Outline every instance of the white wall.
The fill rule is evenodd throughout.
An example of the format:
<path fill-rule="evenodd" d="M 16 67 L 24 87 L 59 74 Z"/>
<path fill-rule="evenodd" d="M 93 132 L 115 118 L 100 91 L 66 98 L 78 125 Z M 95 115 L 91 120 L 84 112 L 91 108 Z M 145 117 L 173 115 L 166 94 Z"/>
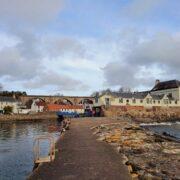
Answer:
<path fill-rule="evenodd" d="M 164 107 L 180 107 L 180 102 L 179 100 L 169 100 L 167 96 L 165 95 L 162 99 L 158 100 L 157 99 L 153 99 L 149 93 L 144 99 L 135 99 L 135 101 L 134 103 L 133 98 L 127 98 L 115 97 L 108 95 L 101 96 L 98 101 L 99 102 L 95 104 L 95 106 L 99 106 L 106 105 L 106 103 L 105 99 L 108 98 L 109 98 L 110 102 L 109 101 L 110 105 L 115 106 L 124 106 L 128 105 L 133 106 L 138 106 L 151 107 L 155 106 Z M 127 100 L 129 101 L 127 104 Z M 123 101 L 120 100 L 122 99 Z M 169 103 L 164 103 L 167 102 Z M 177 101 L 177 103 L 175 102 Z"/>
<path fill-rule="evenodd" d="M 37 99 L 34 99 L 31 106 L 31 111 L 34 112 L 43 112 L 44 108 L 44 106 L 39 106 L 35 104 L 41 100 Z"/>
<path fill-rule="evenodd" d="M 19 102 L 7 102 L 1 101 L 0 104 L 0 110 L 3 110 L 5 108 L 3 107 L 9 106 L 13 108 L 13 113 L 18 113 L 19 106 Z"/>

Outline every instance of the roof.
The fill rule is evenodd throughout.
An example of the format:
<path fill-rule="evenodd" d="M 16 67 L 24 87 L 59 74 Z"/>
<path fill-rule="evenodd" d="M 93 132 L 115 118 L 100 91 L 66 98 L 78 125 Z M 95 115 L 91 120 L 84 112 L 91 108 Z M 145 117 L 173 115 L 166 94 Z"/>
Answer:
<path fill-rule="evenodd" d="M 39 101 L 34 103 L 38 106 L 45 106 L 46 104 L 46 103 L 42 101 Z"/>
<path fill-rule="evenodd" d="M 56 110 L 54 111 L 58 110 L 57 111 L 61 109 L 70 109 L 68 110 L 73 109 L 83 109 L 83 106 L 81 105 L 66 105 L 52 104 L 48 104 L 47 106 L 48 110 Z"/>
<path fill-rule="evenodd" d="M 133 94 L 133 98 L 139 99 L 143 99 L 150 93 L 147 91 L 143 91 L 145 92 L 138 92 Z"/>
<path fill-rule="evenodd" d="M 2 96 L 0 96 L 0 102 L 17 102 L 17 100 L 12 97 Z"/>
<path fill-rule="evenodd" d="M 149 92 L 147 91 L 143 91 L 145 92 L 130 92 L 116 93 L 114 94 L 118 97 L 125 98 L 129 98 L 144 99 L 146 97 Z"/>
<path fill-rule="evenodd" d="M 117 92 L 105 93 L 107 94 L 106 95 L 110 95 L 116 97 L 130 99 L 130 98 L 143 99 L 148 95 L 149 91 L 146 91 L 142 92 Z M 100 97 L 104 95 L 105 95 L 105 94 L 101 95 Z"/>
<path fill-rule="evenodd" d="M 127 98 L 132 98 L 133 97 L 133 93 L 118 93 L 118 95 L 117 93 L 118 97 Z"/>
<path fill-rule="evenodd" d="M 176 88 L 180 87 L 180 81 L 176 80 L 169 80 L 171 81 L 166 81 L 157 83 L 151 91 L 156 91 L 170 89 Z"/>
<path fill-rule="evenodd" d="M 164 95 L 165 94 L 159 95 L 155 95 L 151 94 L 151 97 L 155 100 L 159 100 L 163 99 Z"/>

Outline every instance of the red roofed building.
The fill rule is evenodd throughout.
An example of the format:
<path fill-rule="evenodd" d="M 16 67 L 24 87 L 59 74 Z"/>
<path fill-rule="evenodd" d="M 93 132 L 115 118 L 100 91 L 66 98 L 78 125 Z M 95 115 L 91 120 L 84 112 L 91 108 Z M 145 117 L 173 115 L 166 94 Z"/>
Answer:
<path fill-rule="evenodd" d="M 45 102 L 39 99 L 35 99 L 35 101 L 34 99 L 31 105 L 31 111 L 34 112 L 43 112 L 45 110 L 46 104 Z"/>
<path fill-rule="evenodd" d="M 67 111 L 71 112 L 84 113 L 84 110 L 83 105 L 66 105 L 52 104 L 48 104 L 47 107 L 47 111 L 54 111 L 52 112 L 59 111 Z"/>

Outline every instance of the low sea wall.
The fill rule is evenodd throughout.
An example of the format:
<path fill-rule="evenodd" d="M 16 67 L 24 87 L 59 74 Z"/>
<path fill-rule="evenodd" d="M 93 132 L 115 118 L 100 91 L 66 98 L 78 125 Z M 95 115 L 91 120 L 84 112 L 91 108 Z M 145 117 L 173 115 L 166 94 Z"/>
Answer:
<path fill-rule="evenodd" d="M 56 119 L 57 117 L 55 112 L 47 112 L 45 113 L 28 114 L 22 114 L 6 115 L 0 115 L 0 122 L 13 121 L 24 121 L 39 120 L 43 120 Z"/>
<path fill-rule="evenodd" d="M 111 106 L 107 109 L 104 109 L 104 115 L 107 117 L 129 117 L 133 120 L 137 122 L 144 123 L 160 122 L 173 121 L 179 121 L 180 119 L 180 108 L 174 107 L 176 108 L 168 107 L 160 107 L 146 108 L 139 106 L 133 106 L 135 107 L 127 106 L 121 107 L 115 106 Z"/>

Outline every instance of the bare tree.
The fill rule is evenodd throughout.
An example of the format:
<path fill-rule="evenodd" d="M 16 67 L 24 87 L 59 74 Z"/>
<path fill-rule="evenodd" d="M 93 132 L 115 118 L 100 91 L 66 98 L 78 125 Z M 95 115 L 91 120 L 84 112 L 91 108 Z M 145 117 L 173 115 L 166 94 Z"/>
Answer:
<path fill-rule="evenodd" d="M 127 87 L 120 87 L 118 91 L 118 92 L 122 93 L 125 92 L 129 92 L 127 93 L 131 92 L 131 88 Z"/>
<path fill-rule="evenodd" d="M 55 96 L 62 96 L 64 95 L 60 93 L 56 93 Z"/>

